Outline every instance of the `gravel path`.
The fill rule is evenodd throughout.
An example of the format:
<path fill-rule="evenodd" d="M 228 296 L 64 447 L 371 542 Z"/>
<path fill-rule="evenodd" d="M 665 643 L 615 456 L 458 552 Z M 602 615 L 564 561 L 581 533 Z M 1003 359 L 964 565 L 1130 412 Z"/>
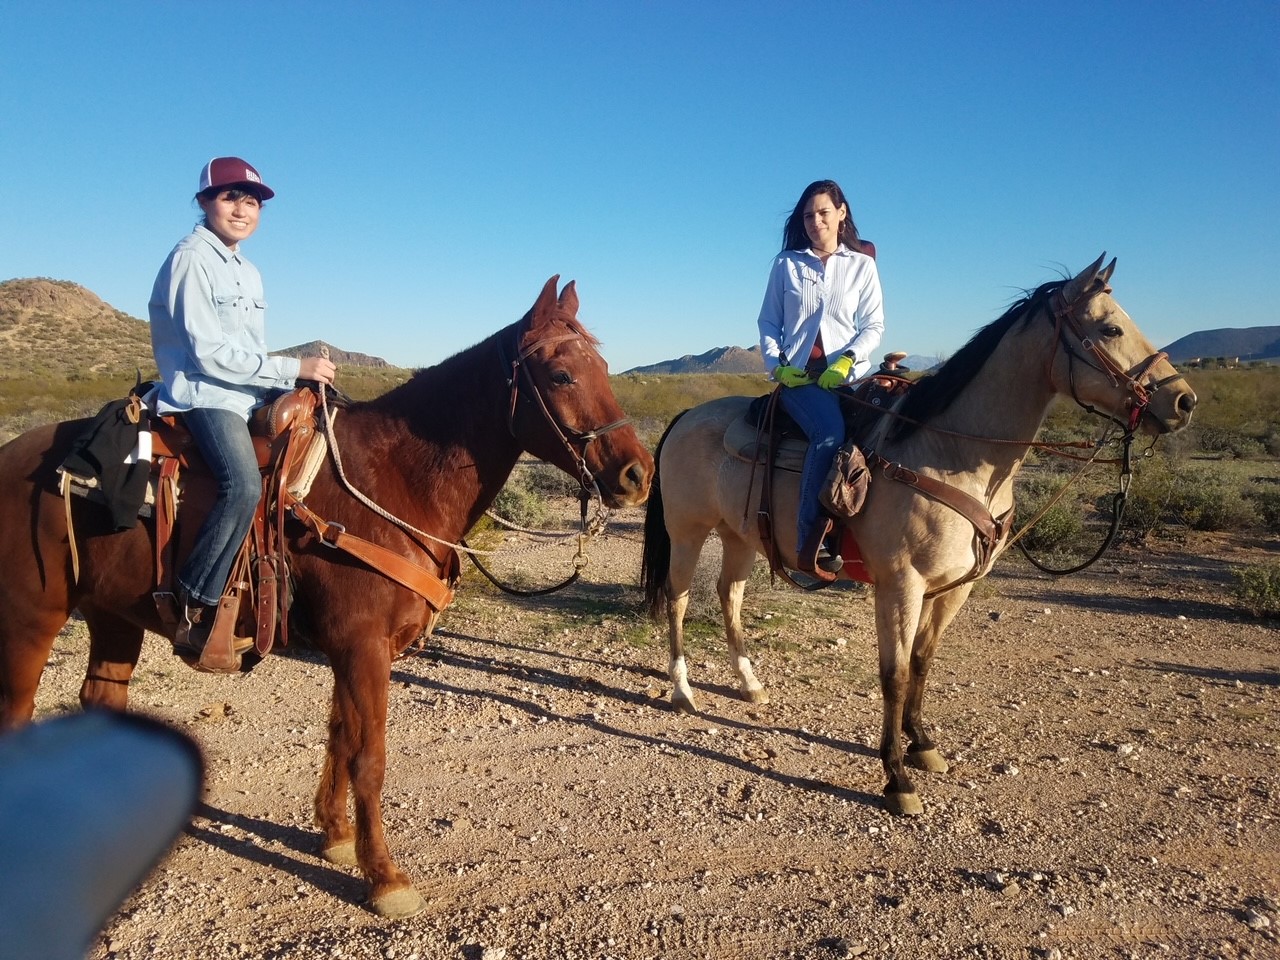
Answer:
<path fill-rule="evenodd" d="M 93 960 L 337 957 L 395 960 L 602 960 L 608 958 L 1265 957 L 1280 957 L 1280 784 L 1277 773 L 1280 667 L 1275 628 L 1236 615 L 1228 598 L 1229 566 L 1276 545 L 1209 542 L 1110 557 L 1086 573 L 1055 582 L 1008 558 L 978 589 L 942 643 L 927 703 L 951 772 L 918 777 L 926 815 L 902 820 L 881 811 L 872 601 L 868 593 L 844 587 L 805 596 L 758 573 L 745 605 L 753 659 L 773 702 L 753 707 L 735 698 L 707 575 L 691 638 L 692 677 L 704 713 L 689 718 L 666 709 L 665 634 L 636 615 L 637 522 L 623 522 L 594 547 L 583 583 L 546 599 L 509 600 L 472 574 L 427 650 L 394 665 L 384 814 L 392 850 L 429 902 L 425 913 L 402 923 L 384 923 L 362 907 L 363 883 L 320 859 L 309 810 L 323 755 L 330 673 L 317 654 L 290 651 L 235 679 L 193 673 L 150 636 L 131 704 L 188 731 L 204 748 L 209 769 L 204 808 L 174 849 L 102 933 Z M 41 716 L 73 708 L 87 640 L 74 623 L 59 640 L 41 690 Z"/>

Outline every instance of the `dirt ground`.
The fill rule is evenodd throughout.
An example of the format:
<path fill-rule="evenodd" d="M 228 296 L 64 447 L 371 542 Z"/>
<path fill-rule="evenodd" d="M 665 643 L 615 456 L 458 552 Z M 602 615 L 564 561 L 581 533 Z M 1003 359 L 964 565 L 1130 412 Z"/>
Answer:
<path fill-rule="evenodd" d="M 394 664 L 384 817 L 392 850 L 429 903 L 410 921 L 384 922 L 365 909 L 360 877 L 319 859 L 310 808 L 324 749 L 330 676 L 322 657 L 305 651 L 273 656 L 243 677 L 197 675 L 149 636 L 131 705 L 189 732 L 206 752 L 206 803 L 183 837 L 100 935 L 92 959 L 334 958 L 540 960 L 916 957 L 1280 957 L 1280 657 L 1275 626 L 1241 617 L 1230 604 L 1230 565 L 1274 555 L 1276 543 L 1203 540 L 1111 554 L 1088 572 L 1054 581 L 1011 556 L 977 590 L 942 643 L 927 706 L 951 772 L 917 775 L 926 814 L 901 820 L 880 809 L 879 716 L 871 593 L 845 586 L 808 596 L 758 573 L 745 606 L 754 662 L 772 702 L 756 707 L 737 700 L 711 593 L 711 544 L 690 649 L 700 715 L 678 716 L 667 708 L 665 632 L 638 615 L 639 511 L 622 514 L 593 548 L 584 581 L 549 598 L 502 598 L 472 573 L 427 650 Z M 87 639 L 75 623 L 59 639 L 41 688 L 40 716 L 74 708 Z"/>

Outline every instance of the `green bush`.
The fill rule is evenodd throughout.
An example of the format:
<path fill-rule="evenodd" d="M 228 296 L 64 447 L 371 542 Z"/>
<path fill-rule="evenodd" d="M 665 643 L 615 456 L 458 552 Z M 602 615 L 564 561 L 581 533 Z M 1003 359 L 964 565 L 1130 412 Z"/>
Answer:
<path fill-rule="evenodd" d="M 498 495 L 490 509 L 495 514 L 503 519 L 520 526 L 534 528 L 545 522 L 548 513 L 544 497 L 525 482 L 521 472 L 516 472 Z"/>
<path fill-rule="evenodd" d="M 1259 617 L 1280 617 L 1280 562 L 1238 568 L 1235 572 L 1237 598 L 1246 610 Z"/>
<path fill-rule="evenodd" d="M 1179 526 L 1201 531 L 1239 531 L 1259 525 L 1260 517 L 1257 507 L 1246 496 L 1238 475 L 1215 464 L 1172 464 L 1159 459 L 1143 462 L 1141 471 L 1135 473 L 1126 508 L 1126 529 L 1140 538 L 1165 533 L 1167 525 Z"/>
<path fill-rule="evenodd" d="M 1269 485 L 1246 491 L 1245 496 L 1251 500 L 1262 523 L 1269 532 L 1280 533 L 1280 486 L 1269 484 Z"/>

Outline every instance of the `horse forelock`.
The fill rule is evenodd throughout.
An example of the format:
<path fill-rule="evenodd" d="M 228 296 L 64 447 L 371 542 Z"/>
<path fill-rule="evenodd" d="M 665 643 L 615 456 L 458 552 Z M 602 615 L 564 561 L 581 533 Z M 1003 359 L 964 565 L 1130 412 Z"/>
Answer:
<path fill-rule="evenodd" d="M 532 310 L 522 318 L 520 327 L 521 351 L 532 346 L 542 339 L 564 333 L 579 337 L 594 349 L 598 350 L 600 343 L 572 313 L 562 309 L 556 309 L 544 315 L 535 322 L 535 314 Z"/>
<path fill-rule="evenodd" d="M 946 411 L 959 395 L 974 379 L 1005 336 L 1013 329 L 1025 324 L 1042 309 L 1046 308 L 1050 297 L 1067 283 L 1066 278 L 1045 283 L 1031 291 L 1027 291 L 1009 307 L 1003 315 L 977 332 L 935 372 L 924 376 L 909 391 L 897 411 L 902 416 L 888 432 L 889 438 L 896 441 L 907 438 L 922 424 Z"/>

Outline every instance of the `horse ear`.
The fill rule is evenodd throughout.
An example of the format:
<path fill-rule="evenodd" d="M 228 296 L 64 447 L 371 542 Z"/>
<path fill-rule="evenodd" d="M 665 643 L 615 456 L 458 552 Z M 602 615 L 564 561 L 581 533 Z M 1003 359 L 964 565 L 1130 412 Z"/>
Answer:
<path fill-rule="evenodd" d="M 579 306 L 579 300 L 576 290 L 576 281 L 571 280 L 565 286 L 559 297 L 559 305 L 562 311 L 576 318 L 577 313 Z"/>
<path fill-rule="evenodd" d="M 559 275 L 553 275 L 544 285 L 532 309 L 531 313 L 534 320 L 546 315 L 553 311 L 557 305 L 556 294 Z"/>
<path fill-rule="evenodd" d="M 1098 279 L 1099 270 L 1106 256 L 1105 251 L 1099 258 L 1077 276 L 1068 281 L 1063 290 L 1063 296 L 1067 304 L 1075 303 L 1083 297 L 1093 293 L 1094 282 Z"/>
<path fill-rule="evenodd" d="M 1099 273 L 1099 278 L 1105 285 L 1109 286 L 1112 275 L 1116 266 L 1117 258 L 1113 257 L 1109 264 Z"/>

